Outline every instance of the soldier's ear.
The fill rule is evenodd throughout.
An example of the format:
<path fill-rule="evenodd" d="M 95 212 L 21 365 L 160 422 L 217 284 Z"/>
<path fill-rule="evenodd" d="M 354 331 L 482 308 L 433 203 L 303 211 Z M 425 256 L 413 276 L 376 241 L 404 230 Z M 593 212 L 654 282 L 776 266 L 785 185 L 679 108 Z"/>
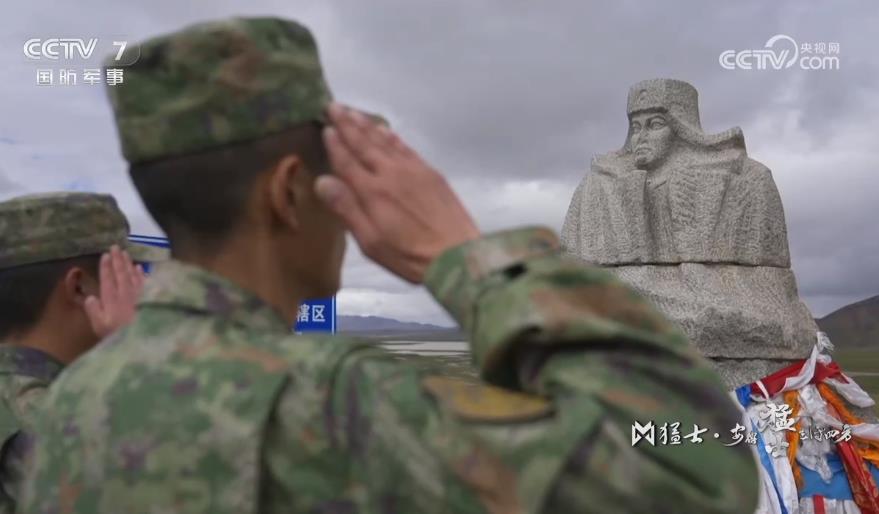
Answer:
<path fill-rule="evenodd" d="M 274 218 L 291 229 L 298 230 L 300 222 L 297 207 L 303 203 L 300 189 L 298 185 L 305 170 L 304 164 L 299 156 L 291 154 L 280 159 L 276 164 L 271 172 L 267 186 L 268 188 L 269 204 Z"/>
<path fill-rule="evenodd" d="M 80 306 L 84 306 L 86 297 L 98 294 L 97 286 L 94 282 L 82 268 L 77 266 L 72 266 L 64 275 L 61 285 L 61 292 L 64 296 L 65 301 Z"/>

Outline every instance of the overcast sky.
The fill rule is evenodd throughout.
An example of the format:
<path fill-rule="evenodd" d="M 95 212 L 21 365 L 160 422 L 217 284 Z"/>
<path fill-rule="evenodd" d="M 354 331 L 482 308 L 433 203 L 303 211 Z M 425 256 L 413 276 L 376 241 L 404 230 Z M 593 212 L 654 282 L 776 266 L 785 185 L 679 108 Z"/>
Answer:
<path fill-rule="evenodd" d="M 122 36 L 134 41 L 200 21 L 238 15 L 274 15 L 296 19 L 308 25 L 317 37 L 328 79 L 338 99 L 384 114 L 410 143 L 446 174 L 485 232 L 525 224 L 544 224 L 559 231 L 574 188 L 588 170 L 591 156 L 621 147 L 626 133 L 625 97 L 631 83 L 661 76 L 688 80 L 699 89 L 703 128 L 715 133 L 737 125 L 743 128 L 749 155 L 771 168 L 784 204 L 793 263 L 801 295 L 817 317 L 853 301 L 879 294 L 879 144 L 879 3 L 873 0 L 807 6 L 801 1 L 683 2 L 615 2 L 491 0 L 220 0 L 82 1 L 65 3 L 34 1 L 2 3 L 0 22 L 0 200 L 22 193 L 68 189 L 115 194 L 138 234 L 161 235 L 130 186 L 102 86 L 79 83 L 75 86 L 37 86 L 37 68 L 63 69 L 62 63 L 38 64 L 23 57 L 23 43 L 32 38 Z M 369 262 L 351 244 L 338 303 L 340 314 L 382 315 L 410 321 L 452 323 L 421 288 L 411 287 Z M 775 34 L 786 34 L 800 44 L 839 43 L 839 70 L 725 70 L 717 59 L 724 50 L 760 49 Z M 73 63 L 68 69 L 89 68 L 89 63 Z"/>

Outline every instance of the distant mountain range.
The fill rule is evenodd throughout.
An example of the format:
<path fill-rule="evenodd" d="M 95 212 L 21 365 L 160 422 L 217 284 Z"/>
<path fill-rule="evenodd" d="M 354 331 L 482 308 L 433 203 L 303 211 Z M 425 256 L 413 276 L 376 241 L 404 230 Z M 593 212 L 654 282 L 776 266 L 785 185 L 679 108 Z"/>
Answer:
<path fill-rule="evenodd" d="M 456 327 L 446 327 L 430 324 L 400 321 L 389 318 L 374 316 L 352 316 L 340 315 L 337 319 L 337 330 L 342 333 L 371 338 L 404 340 L 463 341 L 465 335 Z"/>
<path fill-rule="evenodd" d="M 841 308 L 816 321 L 821 329 L 828 334 L 834 345 L 843 348 L 876 348 L 879 352 L 879 295 L 878 295 Z M 430 324 L 400 321 L 390 318 L 374 316 L 342 316 L 337 318 L 337 328 L 339 332 L 374 339 L 453 341 L 466 341 L 464 334 L 456 327 L 446 327 Z"/>
<path fill-rule="evenodd" d="M 826 332 L 834 345 L 847 348 L 875 348 L 879 352 L 879 295 L 845 306 L 833 312 L 822 318 L 816 320 L 822 331 Z"/>

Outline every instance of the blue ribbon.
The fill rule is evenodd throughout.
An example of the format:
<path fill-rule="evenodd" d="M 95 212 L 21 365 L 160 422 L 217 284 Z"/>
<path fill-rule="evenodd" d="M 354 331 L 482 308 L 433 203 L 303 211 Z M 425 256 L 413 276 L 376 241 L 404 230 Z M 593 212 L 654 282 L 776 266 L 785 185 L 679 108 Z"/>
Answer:
<path fill-rule="evenodd" d="M 756 436 L 758 456 L 761 464 L 769 476 L 778 498 L 782 514 L 789 514 L 784 501 L 774 470 L 771 458 L 766 449 L 765 442 L 756 425 L 752 420 L 751 427 Z M 736 388 L 735 393 L 737 398 L 742 407 L 746 409 L 752 402 L 750 394 L 750 383 Z"/>

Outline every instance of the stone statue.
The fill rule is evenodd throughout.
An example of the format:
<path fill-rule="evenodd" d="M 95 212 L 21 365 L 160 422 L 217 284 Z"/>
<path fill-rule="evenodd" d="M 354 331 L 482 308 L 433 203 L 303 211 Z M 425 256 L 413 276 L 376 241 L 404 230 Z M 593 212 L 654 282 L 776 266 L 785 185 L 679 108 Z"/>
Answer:
<path fill-rule="evenodd" d="M 606 266 L 643 293 L 684 329 L 703 354 L 713 360 L 730 388 L 755 380 L 810 354 L 818 328 L 805 305 L 799 300 L 790 261 L 783 207 L 770 170 L 747 156 L 742 130 L 736 127 L 716 135 L 702 132 L 696 89 L 685 81 L 657 79 L 637 83 L 629 91 L 627 111 L 630 129 L 622 149 L 594 158 L 591 170 L 575 191 L 562 230 L 562 241 L 566 251 L 588 263 Z"/>

